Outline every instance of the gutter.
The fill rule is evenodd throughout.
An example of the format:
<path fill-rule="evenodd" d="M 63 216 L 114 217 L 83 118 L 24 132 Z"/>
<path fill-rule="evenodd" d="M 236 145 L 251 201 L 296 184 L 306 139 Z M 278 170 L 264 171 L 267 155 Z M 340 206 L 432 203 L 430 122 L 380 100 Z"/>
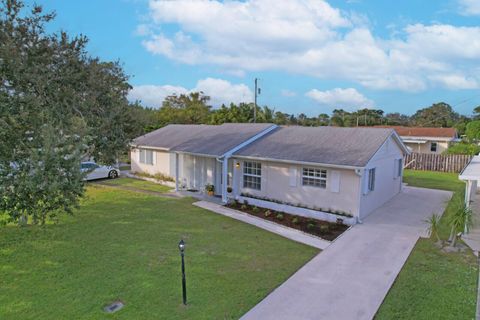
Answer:
<path fill-rule="evenodd" d="M 312 162 L 299 161 L 293 160 L 286 160 L 282 159 L 268 158 L 249 156 L 236 155 L 235 157 L 240 159 L 255 160 L 263 161 L 268 162 L 277 162 L 289 164 L 295 164 L 320 167 L 333 168 L 342 169 L 357 170 L 361 170 L 365 168 L 363 166 L 359 166 L 339 165 L 322 163 Z"/>

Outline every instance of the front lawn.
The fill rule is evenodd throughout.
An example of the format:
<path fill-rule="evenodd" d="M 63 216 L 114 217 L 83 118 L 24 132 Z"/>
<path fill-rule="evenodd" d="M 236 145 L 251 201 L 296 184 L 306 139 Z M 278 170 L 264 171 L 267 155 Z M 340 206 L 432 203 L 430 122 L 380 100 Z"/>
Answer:
<path fill-rule="evenodd" d="M 172 190 L 172 188 L 167 186 L 155 183 L 149 181 L 131 178 L 122 177 L 122 178 L 106 180 L 102 180 L 102 184 L 117 186 L 121 186 L 130 188 L 134 188 L 140 190 L 151 191 L 163 193 Z"/>
<path fill-rule="evenodd" d="M 21 228 L 11 226 L 0 228 L 0 319 L 237 319 L 315 255 L 318 250 L 286 239 L 232 219 L 192 206 L 192 199 L 171 199 L 91 184 L 81 207 L 74 216 L 61 218 L 59 224 Z M 177 244 L 182 237 L 186 242 L 187 281 L 189 304 L 185 308 L 181 303 L 180 259 Z M 125 308 L 108 317 L 102 310 L 103 306 L 115 300 L 124 301 Z"/>
<path fill-rule="evenodd" d="M 434 240 L 428 239 L 420 239 L 411 254 L 384 301 L 377 314 L 376 319 L 475 319 L 478 268 L 476 258 L 470 250 L 465 253 L 444 253 L 434 244 Z M 447 240 L 450 230 L 446 222 L 452 211 L 454 201 L 463 201 L 465 183 L 457 179 L 459 175 L 455 174 L 422 171 L 405 170 L 404 181 L 412 186 L 449 190 L 454 191 L 454 195 L 447 208 L 441 220 L 440 237 Z"/>

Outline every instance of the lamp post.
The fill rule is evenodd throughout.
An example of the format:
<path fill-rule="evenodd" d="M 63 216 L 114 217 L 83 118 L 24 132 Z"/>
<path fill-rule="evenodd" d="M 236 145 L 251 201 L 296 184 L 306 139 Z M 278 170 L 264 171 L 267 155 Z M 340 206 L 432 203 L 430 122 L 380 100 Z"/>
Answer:
<path fill-rule="evenodd" d="M 178 245 L 180 252 L 181 256 L 181 260 L 182 280 L 182 286 L 183 300 L 183 304 L 186 305 L 187 303 L 186 286 L 185 267 L 184 259 L 185 243 L 182 238 Z"/>

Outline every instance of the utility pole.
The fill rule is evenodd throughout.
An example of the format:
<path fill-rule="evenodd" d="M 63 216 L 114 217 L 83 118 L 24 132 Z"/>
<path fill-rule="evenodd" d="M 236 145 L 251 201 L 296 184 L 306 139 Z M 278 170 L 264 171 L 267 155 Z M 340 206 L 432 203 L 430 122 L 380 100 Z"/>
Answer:
<path fill-rule="evenodd" d="M 252 122 L 256 123 L 257 103 L 257 95 L 260 94 L 260 89 L 258 87 L 258 80 L 256 77 L 254 80 L 255 93 L 254 98 L 254 121 Z"/>

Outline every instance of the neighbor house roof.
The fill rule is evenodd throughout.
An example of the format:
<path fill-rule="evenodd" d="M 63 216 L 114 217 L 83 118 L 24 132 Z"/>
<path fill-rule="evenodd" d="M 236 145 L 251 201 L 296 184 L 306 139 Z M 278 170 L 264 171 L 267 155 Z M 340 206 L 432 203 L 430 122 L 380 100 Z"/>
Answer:
<path fill-rule="evenodd" d="M 163 149 L 173 151 L 214 156 L 218 157 L 222 155 L 271 127 L 275 125 L 264 123 L 249 124 L 227 123 L 220 125 L 179 125 L 175 124 L 164 127 L 137 138 L 133 141 L 132 145 Z"/>
<path fill-rule="evenodd" d="M 423 127 L 416 127 L 394 126 L 376 126 L 378 127 L 395 129 L 398 134 L 403 137 L 432 137 L 449 138 L 453 139 L 457 138 L 457 132 L 455 128 L 445 128 Z"/>
<path fill-rule="evenodd" d="M 393 135 L 405 152 L 406 150 L 403 144 L 393 130 L 388 128 L 368 128 L 310 127 L 289 126 L 278 128 L 258 140 L 234 153 L 234 155 L 253 158 L 268 159 L 337 165 L 341 166 L 364 167 L 386 140 Z"/>

